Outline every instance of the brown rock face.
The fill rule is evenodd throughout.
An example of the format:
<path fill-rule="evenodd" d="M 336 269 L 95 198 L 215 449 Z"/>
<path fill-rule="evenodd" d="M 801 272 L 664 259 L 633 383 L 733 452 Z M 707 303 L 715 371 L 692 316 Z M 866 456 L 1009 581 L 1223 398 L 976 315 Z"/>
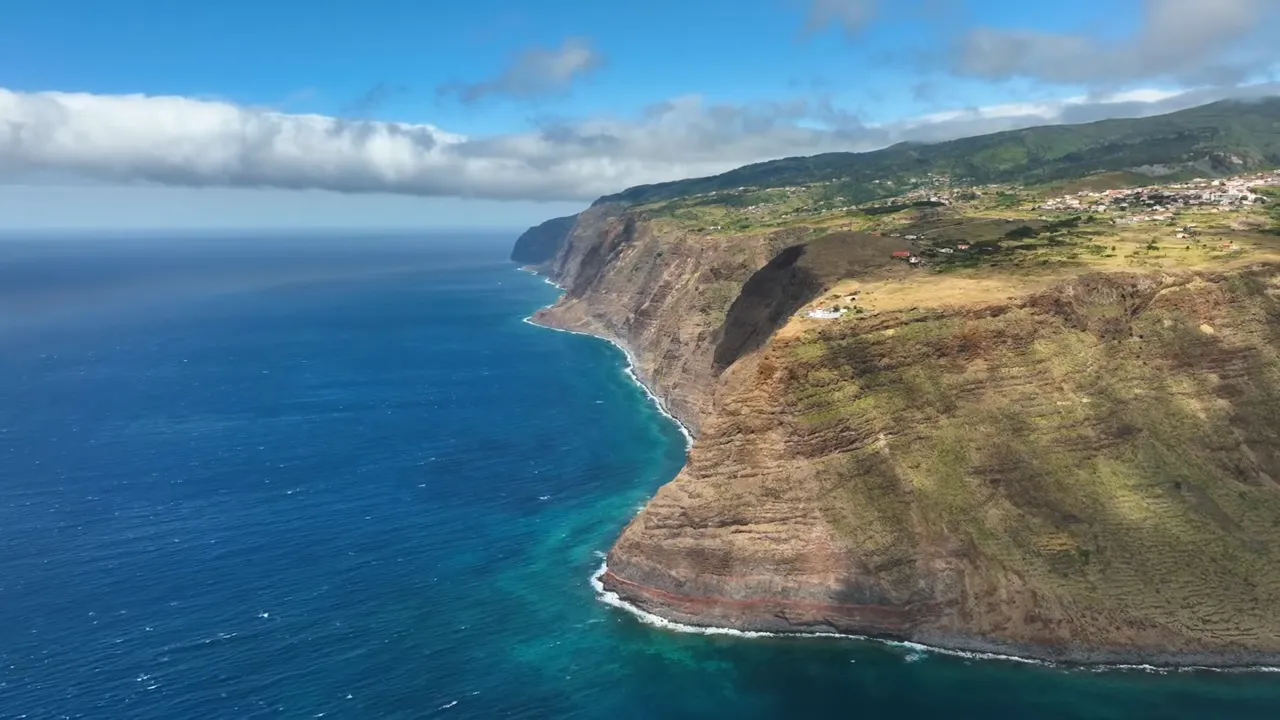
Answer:
<path fill-rule="evenodd" d="M 553 327 L 587 332 L 619 342 L 632 353 L 638 376 L 668 405 L 668 409 L 695 433 L 715 382 L 711 359 L 717 340 L 716 333 L 744 282 L 782 248 L 799 241 L 804 236 L 793 231 L 744 236 L 701 237 L 646 221 L 643 217 L 605 204 L 584 212 L 557 258 L 551 262 L 550 274 L 567 292 L 559 303 L 534 315 L 534 321 Z"/>
<path fill-rule="evenodd" d="M 787 324 L 793 313 L 841 278 L 900 272 L 875 259 L 885 254 L 871 236 L 829 236 L 809 242 L 796 234 L 707 239 L 666 232 L 657 224 L 606 209 L 580 224 L 557 260 L 568 294 L 539 320 L 616 339 L 635 352 L 640 374 L 698 434 L 686 466 L 627 527 L 609 555 L 605 586 L 645 610 L 684 623 L 777 631 L 833 631 L 1072 661 L 1237 665 L 1280 661 L 1280 272 L 1271 266 L 1208 275 L 1093 274 L 1049 284 L 1009 300 L 893 309 L 827 323 Z"/>

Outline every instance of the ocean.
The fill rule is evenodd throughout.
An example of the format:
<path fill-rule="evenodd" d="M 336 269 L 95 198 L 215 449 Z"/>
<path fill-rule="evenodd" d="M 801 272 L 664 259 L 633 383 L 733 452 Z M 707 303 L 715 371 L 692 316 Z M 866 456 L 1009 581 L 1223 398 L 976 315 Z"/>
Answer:
<path fill-rule="evenodd" d="M 0 238 L 0 718 L 705 718 L 1274 718 L 1280 711 L 1280 681 L 1269 673 L 1074 669 L 962 657 L 872 641 L 687 634 L 644 623 L 598 599 L 589 580 L 620 528 L 683 463 L 685 439 L 627 374 L 623 352 L 594 338 L 539 329 L 523 319 L 558 296 L 556 289 L 505 261 L 513 236 L 371 234 Z"/>

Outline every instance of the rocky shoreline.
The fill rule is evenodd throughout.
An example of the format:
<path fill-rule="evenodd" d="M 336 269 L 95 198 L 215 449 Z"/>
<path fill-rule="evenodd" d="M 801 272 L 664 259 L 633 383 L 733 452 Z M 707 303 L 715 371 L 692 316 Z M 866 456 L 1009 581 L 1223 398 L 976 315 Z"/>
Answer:
<path fill-rule="evenodd" d="M 543 314 L 544 307 L 528 319 L 530 323 L 548 330 L 588 336 L 607 342 L 622 351 L 627 361 L 625 371 L 644 392 L 657 408 L 660 413 L 676 424 L 686 440 L 686 447 L 691 446 L 694 440 L 694 436 L 687 423 L 670 409 L 665 399 L 658 395 L 641 374 L 632 351 L 621 341 L 602 332 L 562 326 L 555 324 L 554 316 Z"/>
<path fill-rule="evenodd" d="M 621 607 L 642 617 L 647 614 L 691 628 L 802 638 L 853 639 L 917 646 L 923 650 L 964 657 L 1053 665 L 1126 669 L 1181 670 L 1225 670 L 1280 672 L 1280 654 L 1243 652 L 1229 653 L 1199 652 L 1153 652 L 1073 646 L 1049 646 L 1000 642 L 974 636 L 955 633 L 922 632 L 905 634 L 878 630 L 875 623 L 849 626 L 833 617 L 860 612 L 865 618 L 879 615 L 881 620 L 898 615 L 896 609 L 870 606 L 842 606 L 771 599 L 739 601 L 680 596 L 628 581 L 605 567 L 598 579 L 603 591 L 617 594 Z"/>

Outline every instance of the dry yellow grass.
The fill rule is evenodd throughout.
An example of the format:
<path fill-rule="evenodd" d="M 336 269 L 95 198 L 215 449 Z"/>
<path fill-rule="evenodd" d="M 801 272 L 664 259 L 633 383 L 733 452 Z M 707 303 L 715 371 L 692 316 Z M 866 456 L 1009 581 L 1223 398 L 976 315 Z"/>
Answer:
<path fill-rule="evenodd" d="M 832 323 L 850 322 L 861 316 L 914 309 L 926 310 L 1001 303 L 1087 272 L 1145 272 L 1228 271 L 1259 263 L 1280 262 L 1280 235 L 1255 230 L 1258 218 L 1246 212 L 1216 214 L 1198 211 L 1181 213 L 1173 221 L 1127 225 L 1098 224 L 1065 233 L 1065 241 L 1029 249 L 968 256 L 974 265 L 939 272 L 937 267 L 912 268 L 903 263 L 880 269 L 861 277 L 835 282 L 826 292 L 799 311 L 779 333 L 784 338 Z M 808 311 L 834 305 L 860 309 L 838 320 L 809 318 Z M 1005 211 L 967 222 L 980 223 L 996 219 L 1015 220 L 1017 211 Z M 947 222 L 943 229 L 963 228 L 966 222 L 962 216 Z M 921 250 L 922 244 L 902 240 L 903 249 Z M 1193 226 L 1185 239 L 1176 237 L 1186 226 Z"/>
<path fill-rule="evenodd" d="M 1280 483 L 1280 457 L 1270 449 L 1280 430 L 1280 363 L 1275 352 L 1280 277 L 1265 269 L 1255 272 L 1084 279 L 984 314 L 958 314 L 944 309 L 1024 294 L 1050 278 L 955 276 L 856 283 L 868 305 L 879 302 L 882 315 L 835 321 L 794 320 L 777 342 L 786 351 L 789 385 L 785 406 L 795 416 L 795 446 L 836 466 L 857 465 L 839 476 L 844 491 L 823 496 L 824 513 L 854 548 L 872 547 L 877 556 L 961 548 L 967 574 L 996 588 L 1018 579 L 1001 591 L 1033 598 L 1034 616 L 1019 617 L 1021 599 L 981 607 L 990 596 L 975 583 L 970 626 L 1008 637 L 1067 638 L 1098 643 L 1270 648 L 1280 627 L 1269 608 L 1280 600 Z M 886 531 L 889 521 L 914 524 L 916 534 Z M 869 436 L 888 437 L 871 465 Z M 1124 335 L 1110 333 L 1112 317 L 1123 322 Z M 904 521 L 902 486 L 911 507 Z"/>

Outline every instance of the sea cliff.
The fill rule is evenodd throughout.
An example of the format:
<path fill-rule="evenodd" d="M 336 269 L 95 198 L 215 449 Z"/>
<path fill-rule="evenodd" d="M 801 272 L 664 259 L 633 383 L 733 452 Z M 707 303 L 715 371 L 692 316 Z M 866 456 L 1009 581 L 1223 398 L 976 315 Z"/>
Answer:
<path fill-rule="evenodd" d="M 1273 155 L 1202 167 L 1203 155 L 1241 157 L 1230 132 L 1183 133 L 1177 126 L 1241 127 L 1271 143 L 1275 102 L 1259 106 L 1215 105 L 1159 119 L 1009 133 L 934 146 L 764 163 L 721 176 L 631 189 L 523 242 L 540 248 L 535 266 L 566 290 L 535 322 L 604 337 L 629 350 L 637 376 L 696 437 L 684 467 L 627 526 L 608 555 L 602 586 L 635 608 L 684 624 L 787 633 L 839 633 L 1064 662 L 1235 666 L 1280 665 L 1280 278 L 1280 192 L 1273 174 L 1234 178 L 1234 201 L 1202 179 L 1187 186 L 1128 189 L 1109 202 L 1115 184 L 1156 183 L 1141 171 L 1160 159 L 1163 172 L 1217 172 L 1276 165 Z M 1049 186 L 976 185 L 975 146 L 1047 150 L 1036 138 L 1088 149 L 1017 165 L 1018 177 L 1054 167 Z M 1048 210 L 1048 198 L 1085 207 L 1075 215 Z"/>
<path fill-rule="evenodd" d="M 510 259 L 523 265 L 536 268 L 553 259 L 566 240 L 577 220 L 577 215 L 549 220 L 529 229 L 519 237 L 512 248 Z"/>
<path fill-rule="evenodd" d="M 944 647 L 1074 662 L 1237 665 L 1280 664 L 1280 496 L 1279 375 L 1280 269 L 1259 262 L 1207 273 L 1091 273 L 1009 292 L 991 302 L 948 303 L 953 287 L 900 308 L 891 303 L 861 319 L 825 326 L 800 319 L 795 312 L 842 280 L 887 287 L 919 281 L 887 261 L 887 237 L 802 229 L 744 235 L 703 235 L 671 226 L 635 210 L 605 203 L 583 213 L 543 270 L 566 290 L 560 302 L 536 314 L 536 323 L 604 336 L 629 350 L 638 376 L 697 437 L 684 470 L 630 523 L 609 555 L 604 587 L 641 609 L 682 623 L 781 632 L 831 632 L 908 640 Z"/>
<path fill-rule="evenodd" d="M 590 333 L 613 341 L 626 348 L 634 360 L 636 376 L 663 402 L 667 409 L 696 436 L 716 383 L 712 359 L 725 318 L 743 283 L 774 254 L 807 234 L 792 230 L 748 236 L 709 237 L 649 220 L 645 215 L 614 204 L 599 204 L 582 213 L 553 258 L 542 265 L 542 271 L 566 291 L 560 302 L 535 314 L 534 322 L 551 327 Z"/>

